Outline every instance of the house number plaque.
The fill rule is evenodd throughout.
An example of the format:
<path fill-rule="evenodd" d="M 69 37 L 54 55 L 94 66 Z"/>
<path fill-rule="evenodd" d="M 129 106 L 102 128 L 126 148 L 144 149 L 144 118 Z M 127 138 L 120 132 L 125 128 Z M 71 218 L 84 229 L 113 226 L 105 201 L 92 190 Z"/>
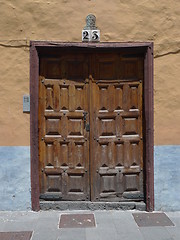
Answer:
<path fill-rule="evenodd" d="M 85 42 L 99 42 L 100 40 L 100 30 L 98 30 L 95 24 L 96 22 L 96 17 L 94 15 L 90 14 L 86 17 L 86 25 L 82 31 L 82 41 Z"/>

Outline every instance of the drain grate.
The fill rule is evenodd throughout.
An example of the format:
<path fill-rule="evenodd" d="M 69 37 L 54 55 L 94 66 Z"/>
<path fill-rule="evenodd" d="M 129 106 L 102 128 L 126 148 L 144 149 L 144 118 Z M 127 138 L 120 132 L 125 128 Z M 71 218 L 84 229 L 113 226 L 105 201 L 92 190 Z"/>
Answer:
<path fill-rule="evenodd" d="M 30 240 L 32 235 L 32 232 L 26 231 L 22 231 L 24 232 L 0 232 L 0 240 Z"/>
<path fill-rule="evenodd" d="M 174 226 L 173 222 L 169 219 L 165 213 L 136 213 L 132 214 L 136 222 L 139 227 L 143 227 L 160 226 Z"/>
<path fill-rule="evenodd" d="M 59 228 L 82 228 L 95 227 L 95 221 L 94 214 L 62 214 L 60 218 Z"/>

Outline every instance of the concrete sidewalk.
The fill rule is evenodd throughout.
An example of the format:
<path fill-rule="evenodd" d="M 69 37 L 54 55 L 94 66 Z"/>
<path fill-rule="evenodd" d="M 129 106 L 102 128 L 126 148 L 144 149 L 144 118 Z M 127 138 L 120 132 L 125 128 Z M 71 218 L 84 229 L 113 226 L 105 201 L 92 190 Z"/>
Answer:
<path fill-rule="evenodd" d="M 133 211 L 113 211 L 51 211 L 29 212 L 0 212 L 0 240 L 4 240 L 2 237 L 2 232 L 11 232 L 28 231 L 32 231 L 32 240 L 102 240 L 116 240 L 120 239 L 125 240 L 180 240 L 180 212 L 169 212 L 165 213 L 175 226 L 153 226 L 139 227 L 134 219 L 133 214 L 136 213 L 140 214 L 143 212 Z M 79 228 L 59 228 L 59 223 L 61 215 L 66 214 L 94 214 L 95 222 L 95 226 L 86 228 L 83 227 Z M 19 238 L 13 238 L 15 239 L 22 240 Z"/>

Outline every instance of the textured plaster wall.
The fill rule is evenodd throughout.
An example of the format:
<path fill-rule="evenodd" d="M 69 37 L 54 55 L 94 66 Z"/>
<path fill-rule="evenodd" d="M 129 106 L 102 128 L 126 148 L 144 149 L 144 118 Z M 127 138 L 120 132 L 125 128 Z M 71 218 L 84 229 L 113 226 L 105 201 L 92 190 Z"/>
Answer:
<path fill-rule="evenodd" d="M 0 137 L 0 145 L 8 146 L 12 145 L 29 145 L 29 115 L 22 113 L 22 95 L 29 93 L 29 40 L 47 40 L 70 41 L 81 41 L 81 31 L 85 24 L 85 17 L 90 13 L 96 14 L 97 20 L 97 25 L 101 32 L 101 41 L 154 41 L 155 47 L 155 57 L 154 61 L 155 67 L 155 87 L 154 91 L 155 101 L 155 145 L 170 144 L 180 144 L 180 140 L 179 136 L 180 132 L 179 124 L 180 120 L 180 100 L 179 95 L 180 83 L 179 79 L 180 59 L 180 13 L 180 0 L 175 0 L 170 4 L 166 0 L 156 1 L 158 0 L 146 1 L 142 0 L 138 1 L 132 0 L 128 1 L 122 0 L 78 0 L 74 1 L 70 0 L 53 0 L 49 1 L 43 0 L 28 0 L 24 1 L 20 0 L 0 0 L 0 62 L 0 107 L 1 111 L 0 118 Z"/>
<path fill-rule="evenodd" d="M 155 210 L 170 211 L 180 210 L 180 193 L 179 195 L 180 187 L 180 146 L 178 145 L 179 146 L 173 145 L 175 146 L 156 146 L 154 150 L 155 150 L 154 158 L 155 158 L 155 177 L 154 181 L 155 191 Z"/>
<path fill-rule="evenodd" d="M 0 210 L 26 210 L 31 209 L 31 204 L 30 181 L 30 148 L 22 146 L 18 147 L 9 147 L 0 147 L 0 162 L 1 166 L 0 171 Z"/>
<path fill-rule="evenodd" d="M 29 145 L 30 124 L 29 123 L 30 118 L 29 114 L 23 114 L 23 94 L 29 93 L 29 50 L 27 47 L 23 48 L 5 47 L 0 47 L 0 108 L 1 112 L 0 117 L 0 145 L 10 146 L 25 145 Z"/>

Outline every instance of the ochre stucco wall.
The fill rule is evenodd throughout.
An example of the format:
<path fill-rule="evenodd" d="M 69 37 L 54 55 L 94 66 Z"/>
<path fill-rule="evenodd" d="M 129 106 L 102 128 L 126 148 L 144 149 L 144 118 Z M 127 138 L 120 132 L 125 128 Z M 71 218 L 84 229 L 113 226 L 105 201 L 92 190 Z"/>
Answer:
<path fill-rule="evenodd" d="M 18 0 L 11 1 L 7 0 L 0 0 L 0 7 L 0 69 L 0 107 L 1 111 L 0 118 L 0 146 L 8 146 L 29 145 L 29 114 L 23 114 L 22 107 L 22 98 L 23 94 L 28 94 L 29 90 L 29 40 L 81 41 L 81 31 L 85 25 L 85 19 L 88 14 L 92 13 L 96 15 L 98 28 L 101 30 L 101 41 L 109 42 L 114 41 L 153 41 L 155 49 L 154 56 L 154 80 L 155 86 L 154 90 L 155 104 L 155 145 L 167 145 L 180 144 L 180 129 L 179 125 L 180 119 L 180 83 L 179 79 L 180 63 L 180 0 L 174 0 L 172 4 L 164 0 L 159 1 L 155 0 L 149 1 L 139 0 L 138 2 L 134 0 L 127 1 L 123 0 L 116 0 L 112 1 L 106 0 L 51 0 L 47 1 L 43 0 L 26 1 Z"/>

